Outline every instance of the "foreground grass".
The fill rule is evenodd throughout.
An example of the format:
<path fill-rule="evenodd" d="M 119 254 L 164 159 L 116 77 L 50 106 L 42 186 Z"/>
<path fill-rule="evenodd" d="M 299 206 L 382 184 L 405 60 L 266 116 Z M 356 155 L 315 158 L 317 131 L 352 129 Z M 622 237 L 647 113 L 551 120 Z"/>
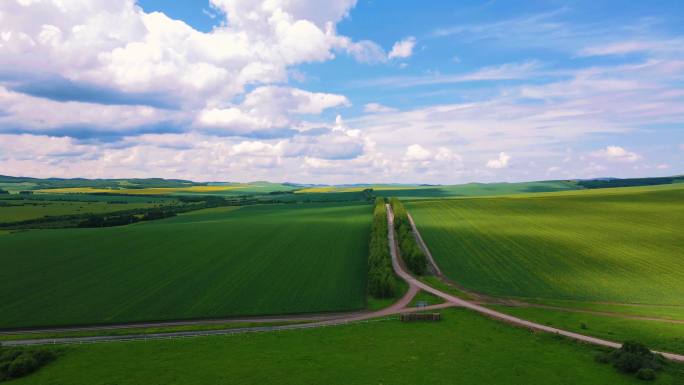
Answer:
<path fill-rule="evenodd" d="M 157 320 L 354 310 L 365 308 L 367 248 L 371 206 L 362 204 L 315 204 L 309 205 L 286 205 L 252 206 L 233 211 L 222 208 L 129 226 L 106 228 L 41 230 L 2 235 L 0 241 L 0 328 L 146 321 Z"/>
<path fill-rule="evenodd" d="M 680 253 L 684 246 L 684 184 L 663 186 L 609 189 L 522 196 L 422 201 L 409 202 L 408 207 L 434 256 L 444 273 L 466 288 L 491 295 L 636 303 L 684 305 L 684 270 Z"/>
<path fill-rule="evenodd" d="M 630 340 L 640 341 L 653 349 L 684 354 L 684 324 L 678 324 L 647 320 L 639 320 L 608 316 L 533 308 L 497 306 L 489 306 L 495 309 L 518 317 L 567 330 L 598 337 L 619 342 Z"/>
<path fill-rule="evenodd" d="M 500 323 L 461 309 L 443 311 L 443 321 L 436 323 L 402 323 L 396 320 L 372 322 L 318 329 L 159 341 L 113 343 L 65 347 L 63 356 L 34 375 L 18 380 L 14 384 L 69 385 L 198 384 L 519 384 L 585 384 L 638 384 L 638 380 L 621 374 L 608 366 L 594 363 L 594 348 L 543 334 L 535 334 Z M 682 377 L 673 364 L 656 380 L 657 384 L 676 384 Z"/>

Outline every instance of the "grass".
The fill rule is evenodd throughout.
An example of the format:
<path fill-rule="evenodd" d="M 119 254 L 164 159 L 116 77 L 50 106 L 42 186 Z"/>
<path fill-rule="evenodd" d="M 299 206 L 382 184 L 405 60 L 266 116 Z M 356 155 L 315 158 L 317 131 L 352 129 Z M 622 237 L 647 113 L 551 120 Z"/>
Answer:
<path fill-rule="evenodd" d="M 393 297 L 385 298 L 376 298 L 368 294 L 367 301 L 367 309 L 371 311 L 381 310 L 388 307 L 392 305 L 404 296 L 408 290 L 408 285 L 405 281 L 398 279 L 396 283 L 397 285 L 396 293 Z"/>
<path fill-rule="evenodd" d="M 408 207 L 442 271 L 465 288 L 492 295 L 588 301 L 603 301 L 668 305 L 684 305 L 684 272 L 681 252 L 684 248 L 684 184 L 663 186 L 577 191 L 503 197 L 421 201 L 408 202 Z"/>
<path fill-rule="evenodd" d="M 629 340 L 634 340 L 644 343 L 652 349 L 684 354 L 684 324 L 669 323 L 660 321 L 640 320 L 609 316 L 534 308 L 521 307 L 489 306 L 498 310 L 515 316 L 547 325 L 618 342 L 623 342 Z"/>
<path fill-rule="evenodd" d="M 413 299 L 409 305 L 409 307 L 416 307 L 418 302 L 425 302 L 428 306 L 441 304 L 444 303 L 444 300 L 430 293 L 420 290 Z"/>
<path fill-rule="evenodd" d="M 435 276 L 430 276 L 426 275 L 418 278 L 422 282 L 427 284 L 430 286 L 443 292 L 465 300 L 473 300 L 472 296 L 465 292 L 445 283 Z"/>
<path fill-rule="evenodd" d="M 542 300 L 526 298 L 526 302 L 549 306 L 592 311 L 616 313 L 633 316 L 655 317 L 673 320 L 679 320 L 684 321 L 684 306 L 664 306 L 654 305 L 632 304 L 607 303 L 564 300 Z"/>
<path fill-rule="evenodd" d="M 621 374 L 609 366 L 593 362 L 596 349 L 545 334 L 535 334 L 494 321 L 462 309 L 442 311 L 444 321 L 433 323 L 402 323 L 397 320 L 381 321 L 315 329 L 226 336 L 203 337 L 192 339 L 125 342 L 62 347 L 64 354 L 55 361 L 29 377 L 12 382 L 17 385 L 39 384 L 44 385 L 68 384 L 72 385 L 197 384 L 397 384 L 540 384 L 549 385 L 572 384 L 639 384 L 639 380 Z M 677 384 L 682 379 L 681 367 L 672 365 L 659 375 L 656 384 Z"/>
<path fill-rule="evenodd" d="M 0 334 L 0 342 L 7 341 L 29 339 L 50 339 L 72 337 L 107 336 L 117 336 L 140 335 L 160 333 L 168 333 L 194 331 L 200 331 L 223 330 L 243 328 L 260 327 L 276 326 L 308 323 L 313 321 L 301 320 L 295 321 L 257 322 L 241 322 L 209 323 L 188 325 L 168 326 L 127 328 L 73 331 L 47 332 L 26 332 L 6 334 Z"/>
<path fill-rule="evenodd" d="M 251 206 L 232 211 L 222 208 L 161 220 L 121 227 L 80 229 L 35 230 L 4 235 L 0 237 L 0 322 L 0 328 L 142 321 L 254 315 L 357 310 L 365 307 L 368 233 L 371 219 L 371 206 L 363 204 L 312 204 L 308 205 L 285 205 Z"/>

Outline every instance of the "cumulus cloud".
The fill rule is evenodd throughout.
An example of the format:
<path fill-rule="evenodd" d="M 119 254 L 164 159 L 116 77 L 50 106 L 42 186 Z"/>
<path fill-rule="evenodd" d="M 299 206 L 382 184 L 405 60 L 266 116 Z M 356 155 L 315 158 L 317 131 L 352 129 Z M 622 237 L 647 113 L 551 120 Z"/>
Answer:
<path fill-rule="evenodd" d="M 405 159 L 408 161 L 424 161 L 430 159 L 432 155 L 431 152 L 426 149 L 422 146 L 418 144 L 412 144 L 406 148 Z"/>
<path fill-rule="evenodd" d="M 314 93 L 294 88 L 284 87 L 264 86 L 255 89 L 247 95 L 241 104 L 224 108 L 206 108 L 199 113 L 195 122 L 196 127 L 202 129 L 208 129 L 217 134 L 230 135 L 285 135 L 292 134 L 294 129 L 299 123 L 296 117 L 304 115 L 317 115 L 330 108 L 350 105 L 348 99 L 341 95 L 322 93 Z"/>
<path fill-rule="evenodd" d="M 619 146 L 608 146 L 603 149 L 596 151 L 591 154 L 593 157 L 600 158 L 610 161 L 623 162 L 636 162 L 642 158 L 639 154 L 629 151 Z"/>
<path fill-rule="evenodd" d="M 415 37 L 408 37 L 408 38 L 395 42 L 387 57 L 390 59 L 399 58 L 407 58 L 412 56 L 414 47 L 415 47 L 416 41 Z"/>
<path fill-rule="evenodd" d="M 234 1 L 212 0 L 212 6 L 223 14 L 224 21 L 210 32 L 199 32 L 182 21 L 172 19 L 160 12 L 145 13 L 133 0 L 60 1 L 56 0 L 32 1 L 8 0 L 0 3 L 0 21 L 2 36 L 0 40 L 0 73 L 12 72 L 21 81 L 3 82 L 6 89 L 60 102 L 73 101 L 97 104 L 138 104 L 150 107 L 179 108 L 190 114 L 197 110 L 197 117 L 187 119 L 215 124 L 223 121 L 245 123 L 242 131 L 254 128 L 260 130 L 272 123 L 270 117 L 243 116 L 237 113 L 232 101 L 243 94 L 247 86 L 280 83 L 287 80 L 289 67 L 303 63 L 325 61 L 333 58 L 336 52 L 345 52 L 364 61 L 372 61 L 385 54 L 375 43 L 368 41 L 357 42 L 336 33 L 335 24 L 346 17 L 356 0 L 333 0 L 323 7 L 312 1 Z M 251 98 L 277 98 L 281 105 L 287 97 L 300 108 L 292 113 L 316 114 L 329 106 L 348 103 L 344 97 L 319 93 L 312 97 L 304 91 L 274 89 L 260 89 L 264 95 L 252 92 Z M 45 87 L 44 82 L 31 82 L 30 78 L 40 73 L 53 73 L 57 78 Z M 83 123 L 75 117 L 72 121 L 61 120 L 59 124 L 72 125 Z M 107 127 L 109 121 L 88 123 Z M 23 123 L 23 116 L 16 116 L 14 121 Z M 173 103 L 161 95 L 173 95 Z"/>
<path fill-rule="evenodd" d="M 498 156 L 498 158 L 488 160 L 486 164 L 486 167 L 492 169 L 500 169 L 507 168 L 509 164 L 509 162 L 511 158 L 508 154 L 504 152 L 500 152 Z"/>

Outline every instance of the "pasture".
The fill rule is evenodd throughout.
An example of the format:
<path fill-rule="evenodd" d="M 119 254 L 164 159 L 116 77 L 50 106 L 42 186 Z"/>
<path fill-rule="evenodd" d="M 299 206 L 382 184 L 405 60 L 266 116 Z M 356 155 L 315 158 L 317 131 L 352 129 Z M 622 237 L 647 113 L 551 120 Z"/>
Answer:
<path fill-rule="evenodd" d="M 315 329 L 193 338 L 189 339 L 123 342 L 63 347 L 63 356 L 33 375 L 14 381 L 16 385 L 43 384 L 98 385 L 111 384 L 125 385 L 142 384 L 341 384 L 489 384 L 571 385 L 637 384 L 638 380 L 620 373 L 611 367 L 594 362 L 595 348 L 545 334 L 536 334 L 491 320 L 463 309 L 450 309 L 442 312 L 443 321 L 432 323 L 402 323 L 395 319 Z M 682 379 L 681 367 L 673 364 L 659 374 L 655 384 L 679 384 Z"/>
<path fill-rule="evenodd" d="M 446 275 L 467 288 L 490 295 L 555 299 L 672 305 L 684 305 L 684 232 L 684 184 L 647 187 L 620 188 L 486 198 L 416 201 L 408 202 L 407 206 L 438 264 Z"/>
<path fill-rule="evenodd" d="M 684 354 L 684 323 L 674 323 L 651 320 L 643 320 L 620 317 L 535 308 L 519 307 L 491 306 L 498 310 L 518 317 L 575 332 L 615 341 L 622 342 L 629 340 L 636 340 L 645 344 L 654 350 L 658 350 Z"/>
<path fill-rule="evenodd" d="M 368 241 L 372 207 L 366 204 L 312 204 L 308 205 L 278 205 L 209 209 L 160 220 L 120 227 L 77 229 L 33 230 L 0 236 L 0 298 L 0 328 L 78 324 L 131 322 L 136 321 L 355 310 L 365 306 Z"/>

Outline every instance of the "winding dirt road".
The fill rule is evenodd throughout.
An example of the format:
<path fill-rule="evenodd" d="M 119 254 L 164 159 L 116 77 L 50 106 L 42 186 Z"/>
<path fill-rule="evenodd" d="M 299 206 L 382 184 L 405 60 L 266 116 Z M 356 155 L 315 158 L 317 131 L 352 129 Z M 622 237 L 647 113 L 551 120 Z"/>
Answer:
<path fill-rule="evenodd" d="M 212 335 L 222 335 L 252 332 L 305 329 L 337 325 L 385 317 L 402 313 L 438 309 L 454 306 L 466 308 L 507 323 L 532 330 L 545 332 L 560 335 L 586 343 L 614 348 L 619 348 L 622 344 L 543 325 L 522 319 L 490 309 L 475 303 L 458 298 L 434 288 L 418 280 L 406 271 L 399 256 L 394 227 L 394 216 L 390 205 L 387 205 L 388 235 L 393 268 L 396 274 L 408 283 L 409 288 L 404 296 L 390 307 L 373 312 L 349 313 L 331 318 L 303 324 L 299 324 L 205 331 L 195 331 L 139 335 L 117 336 L 72 337 L 50 339 L 30 339 L 1 342 L 7 346 L 53 344 L 91 343 L 107 341 L 175 338 Z M 411 301 L 421 289 L 445 300 L 443 304 L 420 308 L 407 308 Z M 411 217 L 410 222 L 417 239 L 437 273 L 442 275 L 430 252 L 419 233 Z M 665 352 L 658 352 L 670 360 L 684 362 L 684 355 Z M 287 317 L 273 317 L 272 320 L 294 320 Z"/>

